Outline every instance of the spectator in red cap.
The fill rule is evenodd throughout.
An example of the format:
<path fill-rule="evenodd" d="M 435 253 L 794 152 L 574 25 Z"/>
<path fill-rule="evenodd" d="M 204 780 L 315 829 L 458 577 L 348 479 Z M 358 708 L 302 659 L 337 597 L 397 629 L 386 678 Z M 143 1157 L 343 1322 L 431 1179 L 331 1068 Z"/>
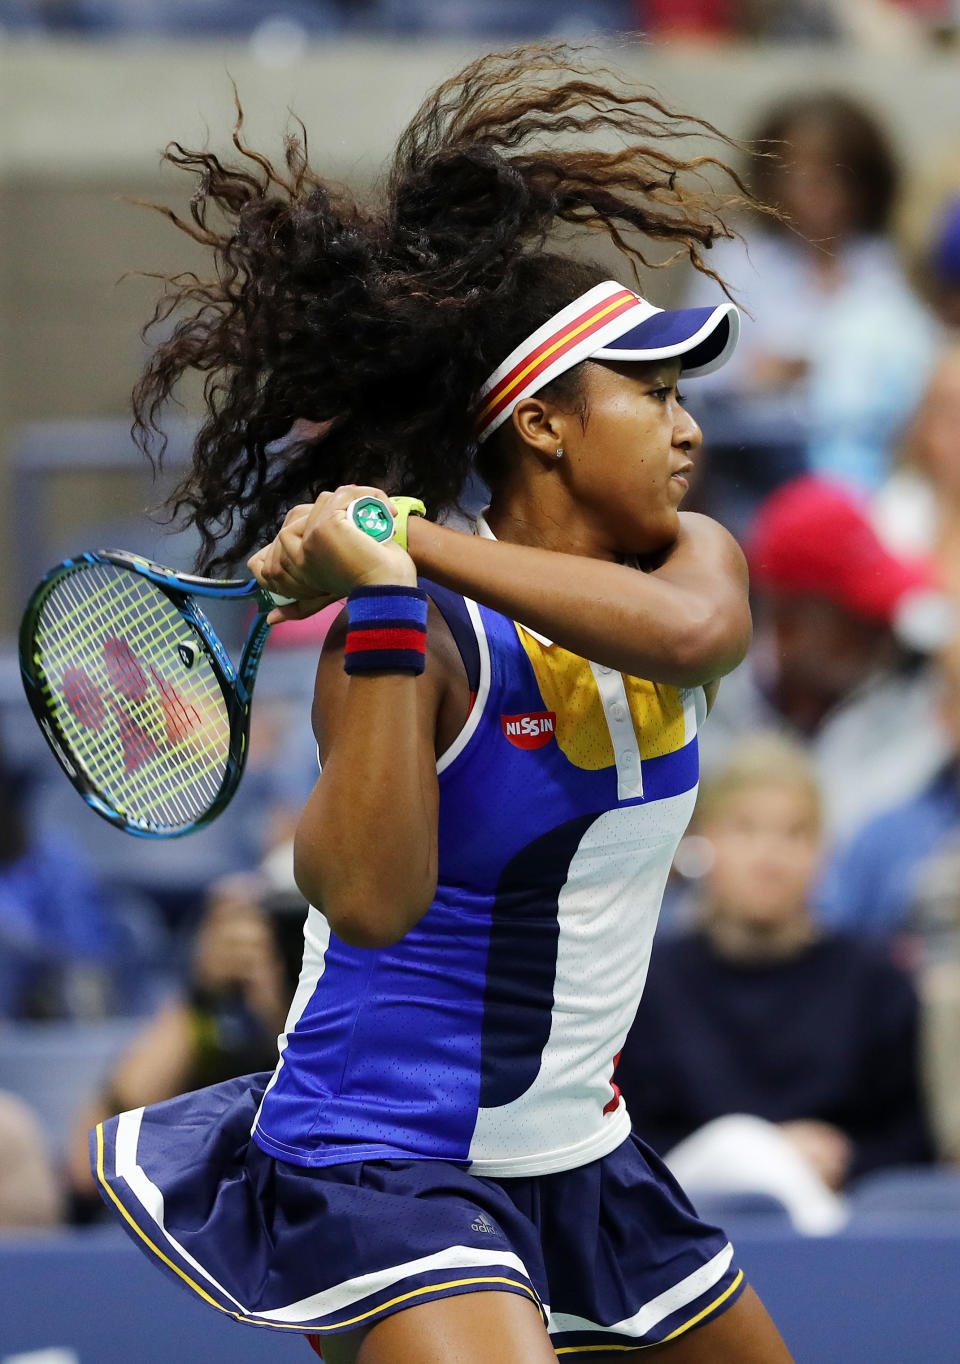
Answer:
<path fill-rule="evenodd" d="M 927 651 L 943 643 L 953 623 L 927 563 L 897 556 L 882 544 L 857 498 L 841 486 L 811 475 L 784 484 L 761 505 L 749 531 L 747 549 L 755 598 L 755 642 L 751 657 L 725 684 L 704 740 L 704 763 L 717 759 L 737 735 L 760 725 L 777 724 L 808 741 L 827 793 L 827 832 L 835 840 L 849 835 L 872 815 L 919 791 L 943 762 L 948 744 L 939 724 Z"/>
<path fill-rule="evenodd" d="M 927 560 L 896 555 L 881 541 L 860 501 L 842 486 L 812 475 L 794 480 L 772 495 L 759 509 L 751 528 L 748 552 L 754 586 L 794 598 L 813 596 L 826 599 L 849 616 L 848 627 L 859 630 L 865 647 L 886 645 L 890 631 L 910 647 L 926 642 L 917 615 L 918 606 L 927 606 L 937 594 L 932 566 Z"/>

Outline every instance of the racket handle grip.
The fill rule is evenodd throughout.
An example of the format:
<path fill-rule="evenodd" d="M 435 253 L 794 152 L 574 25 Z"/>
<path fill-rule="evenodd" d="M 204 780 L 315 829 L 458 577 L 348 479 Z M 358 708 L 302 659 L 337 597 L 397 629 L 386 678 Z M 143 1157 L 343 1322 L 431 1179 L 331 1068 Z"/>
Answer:
<path fill-rule="evenodd" d="M 397 520 L 390 508 L 382 499 L 372 496 L 367 496 L 353 500 L 346 509 L 347 517 L 363 532 L 380 543 L 393 539 L 396 531 Z M 402 502 L 411 504 L 403 509 L 418 514 L 424 514 L 423 504 L 418 499 L 406 498 Z M 290 604 L 296 599 L 279 596 L 271 593 L 274 605 L 279 607 Z M 405 529 L 405 517 L 403 524 Z"/>
<path fill-rule="evenodd" d="M 386 541 L 393 537 L 395 525 L 395 517 L 384 501 L 371 495 L 351 501 L 346 510 L 347 516 L 360 530 L 378 541 Z M 270 593 L 276 607 L 290 604 L 296 599 L 284 597 Z"/>

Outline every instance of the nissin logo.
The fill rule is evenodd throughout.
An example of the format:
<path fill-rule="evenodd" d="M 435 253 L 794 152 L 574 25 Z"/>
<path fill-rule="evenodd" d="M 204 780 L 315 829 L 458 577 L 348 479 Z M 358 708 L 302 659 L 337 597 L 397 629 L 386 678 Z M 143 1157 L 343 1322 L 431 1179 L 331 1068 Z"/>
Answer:
<path fill-rule="evenodd" d="M 544 711 L 513 715 L 501 715 L 501 723 L 504 735 L 515 746 L 522 749 L 535 749 L 543 746 L 554 737 L 556 726 L 556 713 L 552 711 Z"/>

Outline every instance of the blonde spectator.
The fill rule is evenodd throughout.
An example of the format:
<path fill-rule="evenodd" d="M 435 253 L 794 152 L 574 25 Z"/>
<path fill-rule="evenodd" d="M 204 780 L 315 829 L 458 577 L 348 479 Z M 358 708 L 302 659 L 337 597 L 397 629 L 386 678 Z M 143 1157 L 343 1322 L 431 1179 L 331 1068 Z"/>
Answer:
<path fill-rule="evenodd" d="M 957 636 L 937 656 L 941 719 L 952 749 L 943 766 L 917 795 L 873 819 L 829 861 L 819 894 L 821 914 L 832 926 L 873 939 L 896 955 L 912 971 L 922 1000 L 924 1072 L 938 1150 L 944 1158 L 960 1162 L 960 873 L 960 640 Z"/>

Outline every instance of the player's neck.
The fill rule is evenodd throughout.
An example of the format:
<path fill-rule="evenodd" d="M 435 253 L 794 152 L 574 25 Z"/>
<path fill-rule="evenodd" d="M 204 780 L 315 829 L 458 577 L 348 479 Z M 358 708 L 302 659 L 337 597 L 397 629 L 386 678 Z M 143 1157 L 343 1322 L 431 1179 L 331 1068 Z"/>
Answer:
<path fill-rule="evenodd" d="M 617 557 L 573 502 L 561 478 L 547 471 L 531 479 L 516 480 L 508 487 L 498 490 L 485 514 L 488 525 L 497 539 L 597 559 L 615 560 Z"/>

